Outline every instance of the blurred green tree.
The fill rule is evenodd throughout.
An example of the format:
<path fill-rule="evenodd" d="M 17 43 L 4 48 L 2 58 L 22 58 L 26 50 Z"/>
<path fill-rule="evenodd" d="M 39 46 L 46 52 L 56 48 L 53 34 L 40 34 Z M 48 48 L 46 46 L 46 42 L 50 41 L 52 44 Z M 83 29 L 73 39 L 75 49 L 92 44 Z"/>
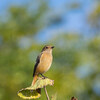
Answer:
<path fill-rule="evenodd" d="M 90 25 L 90 30 L 93 30 L 90 32 L 93 32 L 95 34 L 100 34 L 100 3 L 99 0 L 96 4 L 96 5 L 93 10 L 89 13 L 89 15 L 87 19 L 88 19 L 89 27 Z"/>
<path fill-rule="evenodd" d="M 0 40 L 1 38 L 0 45 L 0 80 L 1 78 L 0 87 L 0 99 L 6 100 L 17 100 L 18 98 L 16 94 L 17 94 L 18 89 L 22 87 L 23 83 L 25 86 L 25 82 L 27 84 L 31 83 L 28 79 L 30 80 L 31 79 L 32 79 L 33 65 L 33 60 L 30 60 L 32 50 L 35 50 L 35 47 L 38 47 L 39 43 L 38 45 L 37 43 L 32 41 L 32 46 L 28 49 L 22 49 L 21 46 L 18 46 L 21 44 L 21 40 L 25 37 L 26 37 L 24 41 L 26 45 L 27 43 L 27 38 L 28 36 L 29 40 L 33 40 L 34 36 L 40 31 L 41 27 L 42 29 L 45 25 L 42 19 L 44 14 L 45 14 L 48 9 L 47 5 L 45 2 L 41 2 L 40 0 L 39 4 L 40 3 L 35 12 L 33 11 L 35 10 L 28 11 L 29 9 L 29 5 L 27 6 L 23 6 L 17 7 L 19 6 L 14 6 L 9 8 L 9 16 L 6 17 L 8 17 L 7 20 L 3 21 L 1 19 L 0 26 Z M 34 52 L 33 56 L 35 54 Z M 30 79 L 28 78 L 30 76 Z"/>
<path fill-rule="evenodd" d="M 33 68 L 35 61 L 36 58 L 42 46 L 34 40 L 35 35 L 42 29 L 46 26 L 45 22 L 43 18 L 49 9 L 46 3 L 44 2 L 40 2 L 38 8 L 39 9 L 34 9 L 37 11 L 31 10 L 30 12 L 29 7 L 31 6 L 11 7 L 9 10 L 9 15 L 6 21 L 0 21 L 0 100 L 19 100 L 19 98 L 17 95 L 17 91 L 23 87 L 26 87 L 30 85 L 32 80 L 32 76 Z M 82 100 L 86 99 L 87 100 L 98 100 L 100 99 L 99 92 L 97 90 L 98 87 L 95 88 L 96 84 L 98 83 L 100 79 L 98 78 L 100 71 L 100 61 L 99 63 L 100 57 L 100 37 L 96 37 L 89 39 L 88 37 L 87 41 L 82 35 L 70 33 L 63 34 L 53 37 L 49 42 L 48 40 L 47 44 L 52 44 L 56 46 L 56 47 L 53 53 L 54 57 L 53 65 L 49 71 L 49 72 L 45 74 L 52 79 L 56 81 L 53 88 L 49 87 L 49 94 L 51 95 L 56 92 L 57 92 L 57 100 L 70 100 L 70 97 L 75 96 Z M 99 17 L 95 17 L 95 20 L 93 18 L 91 21 L 97 20 L 98 26 L 99 24 Z M 46 97 L 44 97 L 44 93 L 42 90 L 42 97 L 38 100 L 42 100 Z M 25 45 L 23 44 L 28 45 L 26 49 L 22 46 Z M 72 6 L 77 8 L 77 4 Z M 95 25 L 94 21 L 92 24 Z"/>

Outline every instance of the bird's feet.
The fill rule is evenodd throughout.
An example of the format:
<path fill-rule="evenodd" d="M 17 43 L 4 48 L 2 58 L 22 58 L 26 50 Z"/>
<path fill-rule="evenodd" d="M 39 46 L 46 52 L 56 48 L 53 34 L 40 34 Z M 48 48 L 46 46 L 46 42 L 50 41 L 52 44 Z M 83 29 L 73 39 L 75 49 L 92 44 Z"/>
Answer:
<path fill-rule="evenodd" d="M 49 77 L 45 77 L 43 74 L 40 74 L 44 79 L 47 78 Z"/>

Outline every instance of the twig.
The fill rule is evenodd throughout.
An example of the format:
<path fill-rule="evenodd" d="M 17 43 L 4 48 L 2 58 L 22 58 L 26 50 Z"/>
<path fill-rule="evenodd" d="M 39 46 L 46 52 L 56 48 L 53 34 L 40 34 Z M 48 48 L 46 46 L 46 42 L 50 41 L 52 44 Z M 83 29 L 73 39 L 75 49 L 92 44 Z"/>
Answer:
<path fill-rule="evenodd" d="M 44 86 L 44 89 L 46 94 L 47 100 L 50 100 L 46 89 L 46 86 Z"/>

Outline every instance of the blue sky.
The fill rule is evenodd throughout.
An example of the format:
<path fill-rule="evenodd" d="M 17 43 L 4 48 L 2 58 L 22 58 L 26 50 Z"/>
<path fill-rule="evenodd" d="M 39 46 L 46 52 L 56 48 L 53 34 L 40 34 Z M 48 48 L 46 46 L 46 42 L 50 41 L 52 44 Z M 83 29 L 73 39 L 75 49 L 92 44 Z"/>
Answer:
<path fill-rule="evenodd" d="M 65 23 L 62 23 L 65 25 L 65 29 L 67 27 L 68 30 L 73 30 L 71 29 L 75 30 L 80 31 L 84 24 L 85 24 L 84 19 L 88 13 L 92 8 L 94 6 L 92 6 L 94 2 L 91 0 L 86 0 L 88 1 L 82 0 L 50 0 L 50 1 L 48 0 L 48 5 L 53 9 L 53 13 L 54 12 L 57 14 L 61 13 L 63 16 Z M 8 8 L 9 7 L 13 5 L 20 5 L 18 6 L 29 3 L 29 0 L 1 0 L 0 5 L 0 10 L 1 14 L 0 15 L 3 13 L 5 13 Z M 68 5 L 72 4 L 70 3 L 80 3 L 82 5 L 80 9 L 76 10 L 78 9 L 74 10 L 71 10 L 67 12 L 66 10 Z M 34 1 L 35 3 L 35 0 Z"/>
<path fill-rule="evenodd" d="M 61 16 L 62 20 L 63 19 L 62 23 L 61 23 L 58 25 L 52 25 L 48 27 L 46 27 L 40 31 L 36 37 L 38 38 L 38 36 L 39 38 L 40 36 L 42 40 L 43 42 L 44 38 L 45 36 L 45 39 L 48 39 L 48 37 L 52 37 L 52 35 L 62 33 L 60 32 L 64 33 L 67 32 L 78 33 L 87 35 L 89 33 L 85 32 L 87 31 L 87 26 L 88 28 L 87 24 L 86 19 L 88 15 L 89 12 L 91 12 L 96 3 L 91 0 L 86 0 L 88 1 L 82 0 L 42 0 L 48 2 L 48 6 L 51 8 L 51 12 L 49 12 L 49 14 L 53 14 L 57 16 Z M 20 6 L 31 2 L 28 0 L 1 0 L 0 5 L 0 13 L 1 11 L 0 15 L 2 15 L 5 19 L 5 16 L 9 7 L 15 5 Z M 76 3 L 81 5 L 80 8 L 73 9 L 69 10 L 69 8 L 72 3 Z M 32 3 L 33 3 L 38 0 L 33 0 Z M 40 34 L 45 34 L 43 35 Z M 42 38 L 41 36 L 43 36 Z"/>

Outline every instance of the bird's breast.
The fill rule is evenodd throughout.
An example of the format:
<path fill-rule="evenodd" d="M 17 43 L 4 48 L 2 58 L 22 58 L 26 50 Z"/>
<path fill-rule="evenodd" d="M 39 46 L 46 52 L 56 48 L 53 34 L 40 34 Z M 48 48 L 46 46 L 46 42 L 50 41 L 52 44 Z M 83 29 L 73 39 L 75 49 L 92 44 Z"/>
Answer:
<path fill-rule="evenodd" d="M 41 57 L 39 65 L 37 67 L 37 72 L 43 74 L 41 73 L 45 73 L 47 70 L 48 72 L 48 70 L 50 67 L 52 63 L 52 54 L 48 53 L 43 53 Z"/>

